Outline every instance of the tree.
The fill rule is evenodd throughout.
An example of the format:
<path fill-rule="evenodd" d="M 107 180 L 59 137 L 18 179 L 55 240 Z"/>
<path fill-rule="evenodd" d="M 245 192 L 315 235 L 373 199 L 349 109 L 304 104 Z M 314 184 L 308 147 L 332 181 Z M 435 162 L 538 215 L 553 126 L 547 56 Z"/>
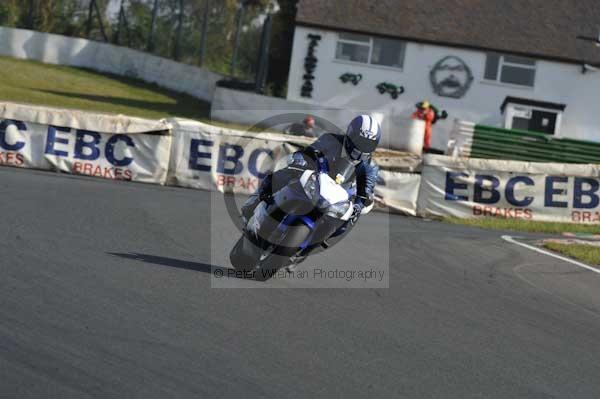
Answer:
<path fill-rule="evenodd" d="M 17 26 L 19 23 L 19 21 L 22 17 L 22 13 L 18 5 L 18 0 L 7 0 L 0 3 L 0 25 L 9 26 Z"/>
<path fill-rule="evenodd" d="M 263 20 L 267 13 L 273 14 L 273 26 L 269 59 L 268 86 L 272 93 L 284 97 L 290 60 L 297 0 L 159 0 L 154 36 L 153 53 L 169 58 L 177 54 L 180 61 L 198 65 L 200 51 L 202 27 L 207 1 L 209 5 L 206 46 L 204 67 L 228 75 L 232 57 L 239 6 L 244 3 L 244 9 L 235 77 L 245 80 L 253 80 L 256 71 Z M 90 0 L 0 0 L 0 25 L 27 28 L 72 36 L 85 37 Z M 154 0 L 126 0 L 124 16 L 127 21 L 127 30 L 123 25 L 119 27 L 119 18 L 107 18 L 106 10 L 110 0 L 96 0 L 106 33 L 112 40 L 119 29 L 119 43 L 128 45 L 133 48 L 145 51 L 147 46 Z M 95 10 L 91 33 L 93 39 L 102 40 Z M 182 5 L 184 18 L 179 19 Z"/>

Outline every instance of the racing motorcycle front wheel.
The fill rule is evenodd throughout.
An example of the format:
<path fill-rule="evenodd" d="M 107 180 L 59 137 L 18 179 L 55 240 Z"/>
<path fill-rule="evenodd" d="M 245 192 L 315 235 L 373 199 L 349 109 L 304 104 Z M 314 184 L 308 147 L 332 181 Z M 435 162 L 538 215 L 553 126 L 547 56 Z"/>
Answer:
<path fill-rule="evenodd" d="M 242 235 L 234 246 L 230 252 L 230 261 L 236 270 L 241 271 L 248 272 L 252 270 L 256 264 L 256 260 L 260 255 L 260 248 L 259 248 L 247 238 L 245 234 Z"/>
<path fill-rule="evenodd" d="M 289 256 L 284 256 L 278 253 L 279 251 L 273 245 L 265 249 L 260 248 L 244 235 L 242 235 L 230 252 L 230 261 L 236 270 L 244 272 L 244 275 L 252 273 L 255 281 L 265 281 L 271 278 L 282 268 L 289 264 Z"/>

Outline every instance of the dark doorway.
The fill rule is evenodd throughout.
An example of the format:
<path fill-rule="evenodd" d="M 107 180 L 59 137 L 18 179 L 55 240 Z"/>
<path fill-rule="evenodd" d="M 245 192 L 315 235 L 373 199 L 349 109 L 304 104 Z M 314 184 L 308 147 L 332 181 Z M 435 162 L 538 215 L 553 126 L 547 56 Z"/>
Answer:
<path fill-rule="evenodd" d="M 554 135 L 555 131 L 557 114 L 552 112 L 533 110 L 532 112 L 532 116 L 529 123 L 529 128 L 528 130 L 545 133 Z"/>

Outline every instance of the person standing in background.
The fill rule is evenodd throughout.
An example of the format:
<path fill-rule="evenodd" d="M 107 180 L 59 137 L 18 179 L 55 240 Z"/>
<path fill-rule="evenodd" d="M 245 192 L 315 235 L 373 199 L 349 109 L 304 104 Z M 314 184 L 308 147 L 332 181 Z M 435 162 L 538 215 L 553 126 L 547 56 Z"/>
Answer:
<path fill-rule="evenodd" d="M 302 123 L 294 123 L 289 126 L 284 132 L 291 135 L 299 136 L 316 137 L 315 132 L 315 119 L 311 116 L 307 116 Z"/>
<path fill-rule="evenodd" d="M 425 128 L 423 148 L 423 152 L 428 152 L 431 147 L 431 136 L 432 126 L 436 118 L 436 114 L 427 100 L 421 102 L 416 104 L 417 109 L 412 115 L 412 119 L 419 119 L 425 121 Z"/>

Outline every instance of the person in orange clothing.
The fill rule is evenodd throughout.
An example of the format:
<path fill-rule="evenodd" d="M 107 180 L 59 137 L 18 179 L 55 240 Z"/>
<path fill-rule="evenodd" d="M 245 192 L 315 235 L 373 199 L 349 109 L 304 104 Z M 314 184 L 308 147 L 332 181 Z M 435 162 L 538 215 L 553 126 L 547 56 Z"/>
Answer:
<path fill-rule="evenodd" d="M 428 101 L 424 101 L 416 104 L 417 109 L 412 115 L 412 119 L 419 119 L 425 121 L 425 129 L 423 149 L 425 153 L 430 149 L 431 143 L 431 137 L 432 125 L 436 118 L 436 114 Z"/>

